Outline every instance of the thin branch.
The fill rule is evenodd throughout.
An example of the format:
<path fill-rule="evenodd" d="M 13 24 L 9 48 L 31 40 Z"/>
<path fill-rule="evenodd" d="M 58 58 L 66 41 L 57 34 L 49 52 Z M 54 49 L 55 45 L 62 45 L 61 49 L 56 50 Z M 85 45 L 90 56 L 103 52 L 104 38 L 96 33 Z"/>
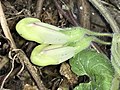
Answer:
<path fill-rule="evenodd" d="M 4 13 L 2 8 L 1 1 L 0 2 L 0 22 L 4 33 L 7 39 L 8 38 L 9 39 L 11 43 L 11 47 L 14 48 L 16 48 L 16 46 L 11 34 L 9 29 L 7 23 Z"/>
<path fill-rule="evenodd" d="M 80 10 L 79 16 L 80 14 L 80 25 L 85 28 L 90 29 L 90 6 L 88 2 L 86 1 L 88 0 L 79 0 L 78 3 L 78 4 L 82 4 L 78 6 L 82 8 L 78 10 Z"/>
<path fill-rule="evenodd" d="M 42 11 L 42 8 L 44 0 L 37 0 L 36 7 L 36 11 L 35 9 L 36 13 L 36 17 L 39 18 Z"/>
<path fill-rule="evenodd" d="M 10 71 L 6 76 L 2 82 L 0 89 L 3 89 L 3 87 L 5 83 L 5 82 L 12 72 L 14 68 L 14 62 L 17 55 L 15 55 L 12 61 L 12 66 Z"/>
<path fill-rule="evenodd" d="M 116 22 L 110 14 L 108 10 L 105 8 L 101 2 L 101 0 L 89 0 L 89 3 L 90 1 L 93 5 L 94 6 L 98 9 L 98 10 L 103 16 L 110 25 L 114 33 L 115 32 L 117 32 L 115 33 L 120 32 L 120 28 L 118 26 Z"/>
<path fill-rule="evenodd" d="M 0 54 L 0 71 L 9 60 L 6 56 L 1 56 Z"/>
<path fill-rule="evenodd" d="M 23 62 L 32 76 L 36 83 L 39 89 L 40 90 L 47 90 L 42 82 L 41 78 L 40 78 L 38 74 L 37 76 L 37 72 L 36 74 L 35 70 L 30 62 L 30 61 L 22 50 L 19 50 L 19 53 L 17 54 L 17 58 L 19 58 L 20 62 Z M 16 52 L 16 46 L 11 34 L 7 24 L 7 22 L 2 8 L 1 1 L 0 2 L 0 20 L 3 31 L 5 35 L 11 42 L 11 46 L 14 52 L 15 50 Z M 2 82 L 4 83 L 6 81 Z M 0 86 L 3 87 L 3 86 L 4 85 Z M 3 79 L 5 80 L 7 79 Z M 9 74 L 8 75 L 9 77 Z"/>
<path fill-rule="evenodd" d="M 69 16 L 65 13 L 67 12 L 64 12 L 62 8 L 60 6 L 57 0 L 53 0 L 57 8 L 60 12 L 69 22 L 75 26 L 79 26 L 78 23 L 74 23 L 72 19 L 71 21 L 71 17 L 70 19 Z"/>
<path fill-rule="evenodd" d="M 38 73 L 34 71 L 36 71 L 32 65 L 29 61 L 29 60 L 26 56 L 22 50 L 19 50 L 15 52 L 18 53 L 18 58 L 22 61 L 23 61 L 27 68 L 30 73 L 35 81 L 39 89 L 40 90 L 47 90 L 47 87 L 46 89 L 41 79 L 37 74 Z"/>
<path fill-rule="evenodd" d="M 79 26 L 79 25 L 74 17 L 72 12 L 70 11 L 72 10 L 67 10 L 69 16 L 72 21 L 73 22 L 75 26 Z"/>
<path fill-rule="evenodd" d="M 90 30 L 90 12 L 91 14 L 90 9 L 90 5 L 88 1 L 86 0 L 78 0 L 78 4 L 77 2 L 78 6 L 78 9 L 80 13 L 79 12 L 80 21 L 79 19 L 80 23 L 81 26 Z M 103 52 L 97 44 L 93 43 L 91 43 L 91 46 L 98 52 L 104 53 Z M 80 6 L 81 8 L 82 9 L 79 8 Z"/>

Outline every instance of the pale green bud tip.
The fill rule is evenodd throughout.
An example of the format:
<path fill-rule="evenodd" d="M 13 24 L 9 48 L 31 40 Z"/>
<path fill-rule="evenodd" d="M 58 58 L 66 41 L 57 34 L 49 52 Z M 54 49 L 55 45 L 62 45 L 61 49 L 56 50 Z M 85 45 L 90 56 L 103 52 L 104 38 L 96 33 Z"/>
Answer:
<path fill-rule="evenodd" d="M 36 22 L 40 22 L 40 20 L 36 18 L 26 17 L 28 18 L 24 18 L 17 23 L 16 28 L 16 29 L 19 34 L 19 30 L 21 30 L 23 26 L 24 27 L 26 25 Z"/>
<path fill-rule="evenodd" d="M 21 20 L 20 20 L 16 26 L 16 29 L 19 34 L 24 38 L 28 40 L 34 41 L 39 43 L 50 44 L 63 44 L 67 42 L 68 40 L 68 36 L 58 31 L 60 30 L 64 30 L 62 29 L 57 27 L 49 24 L 40 22 L 40 20 L 35 18 L 25 18 Z"/>
<path fill-rule="evenodd" d="M 59 64 L 69 59 L 75 55 L 75 51 L 74 47 L 69 47 L 71 46 L 63 47 L 59 46 L 55 45 L 57 46 L 53 45 L 54 46 L 50 45 L 52 46 L 43 47 L 42 45 L 40 45 L 36 47 L 35 48 L 33 51 L 31 55 L 31 62 L 36 65 L 40 66 L 55 65 Z M 39 53 L 35 51 L 38 50 L 39 52 Z"/>

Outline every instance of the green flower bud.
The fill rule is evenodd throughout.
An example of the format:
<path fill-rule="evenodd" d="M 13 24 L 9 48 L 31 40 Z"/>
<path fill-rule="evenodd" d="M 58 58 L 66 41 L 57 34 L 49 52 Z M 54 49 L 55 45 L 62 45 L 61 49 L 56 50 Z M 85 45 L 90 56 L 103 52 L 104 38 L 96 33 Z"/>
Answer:
<path fill-rule="evenodd" d="M 62 29 L 52 25 L 45 23 L 40 22 L 40 20 L 35 18 L 25 18 L 23 19 L 17 23 L 16 28 L 17 32 L 24 38 L 28 40 L 34 41 L 39 43 L 50 44 L 63 44 L 67 42 L 69 37 L 66 35 L 60 32 L 57 31 L 61 30 L 62 30 Z"/>
<path fill-rule="evenodd" d="M 45 23 L 40 22 L 40 20 L 36 18 L 32 18 L 28 17 L 30 18 L 25 18 L 21 20 L 17 23 L 16 28 L 17 32 L 24 38 L 28 40 L 34 41 L 39 43 L 48 44 L 64 44 L 72 42 L 74 42 L 78 41 L 86 35 L 99 36 L 112 36 L 112 34 L 104 33 L 99 33 L 90 31 L 84 28 L 78 27 L 66 28 L 62 29 L 52 25 Z"/>
<path fill-rule="evenodd" d="M 103 33 L 99 33 L 93 32 L 83 28 L 79 27 L 68 28 L 62 29 L 52 25 L 45 23 L 40 22 L 40 20 L 35 18 L 25 18 L 18 22 L 17 26 L 16 24 L 16 29 L 19 34 L 24 38 L 28 40 L 34 41 L 40 43 L 42 43 L 42 45 L 37 45 L 39 46 L 35 47 L 31 54 L 31 62 L 36 65 L 41 66 L 54 65 L 59 64 L 71 58 L 78 53 L 83 50 L 89 47 L 91 43 L 91 41 L 93 41 L 104 44 L 108 44 L 109 45 L 111 43 L 102 41 L 101 40 L 95 37 L 96 36 L 108 36 L 112 37 L 112 34 Z M 51 44 L 53 45 L 50 45 Z"/>
<path fill-rule="evenodd" d="M 75 48 L 70 46 L 55 45 L 49 45 L 51 46 L 43 45 L 38 45 L 37 48 L 36 46 L 32 52 L 31 57 L 31 62 L 36 65 L 40 66 L 55 65 L 59 64 L 69 59 L 75 55 Z"/>

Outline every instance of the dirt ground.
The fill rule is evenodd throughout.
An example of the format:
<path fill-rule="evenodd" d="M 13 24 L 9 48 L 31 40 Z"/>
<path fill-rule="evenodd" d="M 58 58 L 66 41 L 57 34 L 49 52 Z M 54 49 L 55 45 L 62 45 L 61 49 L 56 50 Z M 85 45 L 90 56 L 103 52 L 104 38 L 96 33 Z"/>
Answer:
<path fill-rule="evenodd" d="M 92 31 L 100 32 L 104 32 L 111 33 L 115 32 L 112 27 L 109 20 L 105 17 L 106 13 L 108 13 L 114 19 L 120 29 L 120 0 L 101 0 L 101 2 L 108 11 L 108 12 L 103 13 L 93 4 L 87 0 L 1 0 L 1 4 L 5 18 L 1 16 L 0 17 L 1 24 L 0 31 L 0 83 L 1 87 L 3 85 L 4 89 L 19 90 L 41 90 L 39 89 L 46 90 L 48 89 L 53 90 L 73 90 L 73 88 L 81 82 L 85 82 L 89 81 L 87 76 L 83 76 L 79 77 L 73 73 L 72 72 L 69 65 L 68 61 L 59 65 L 41 67 L 33 65 L 29 60 L 27 62 L 27 64 L 23 65 L 26 61 L 22 62 L 19 58 L 14 57 L 16 53 L 16 51 L 12 51 L 13 48 L 11 42 L 5 34 L 4 29 L 3 31 L 4 27 L 2 24 L 2 18 L 6 19 L 3 22 L 6 20 L 11 34 L 17 48 L 23 50 L 25 55 L 29 58 L 26 58 L 29 59 L 31 52 L 33 49 L 37 44 L 37 43 L 30 41 L 28 41 L 19 36 L 16 31 L 15 27 L 18 21 L 26 17 L 34 17 L 39 19 L 43 22 L 51 24 L 61 28 L 71 27 L 75 27 L 80 26 L 88 29 Z M 106 54 L 110 59 L 110 46 L 101 45 L 94 43 L 92 43 L 94 47 L 92 47 L 96 49 L 100 52 Z M 102 37 L 101 39 L 107 41 L 111 41 L 111 38 Z M 38 80 L 43 82 L 37 82 L 37 80 Z M 14 65 L 14 67 L 12 66 L 12 62 Z M 10 58 L 10 53 L 11 54 L 11 59 Z M 14 59 L 14 63 L 13 63 L 13 57 Z M 9 76 L 9 74 L 10 70 L 11 72 Z M 1 9 L 0 13 L 2 13 Z M 14 49 L 16 49 L 15 46 Z"/>

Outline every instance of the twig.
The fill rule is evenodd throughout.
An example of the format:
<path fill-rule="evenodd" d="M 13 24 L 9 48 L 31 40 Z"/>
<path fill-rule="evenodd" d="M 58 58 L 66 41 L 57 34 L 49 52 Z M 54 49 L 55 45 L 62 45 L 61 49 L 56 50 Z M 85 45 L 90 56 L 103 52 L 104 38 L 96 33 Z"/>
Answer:
<path fill-rule="evenodd" d="M 62 9 L 59 4 L 57 0 L 53 0 L 57 8 L 60 12 L 69 22 L 75 26 L 76 26 L 80 25 L 78 23 L 74 23 L 69 17 Z"/>
<path fill-rule="evenodd" d="M 94 6 L 96 7 L 106 20 L 110 25 L 114 33 L 115 32 L 120 32 L 120 30 L 116 22 L 113 18 L 109 13 L 109 11 L 105 8 L 101 2 L 101 0 L 89 0 L 89 3 L 90 1 L 93 5 Z"/>
<path fill-rule="evenodd" d="M 80 24 L 81 26 L 90 30 L 90 6 L 87 0 L 79 0 L 77 4 L 78 4 L 78 10 L 81 10 L 79 11 L 80 13 L 79 12 L 80 17 Z M 104 53 L 103 52 L 97 44 L 93 43 L 91 43 L 91 46 L 98 52 Z M 81 8 L 82 9 L 79 8 L 80 6 Z"/>
<path fill-rule="evenodd" d="M 44 0 L 37 0 L 36 8 L 35 12 L 36 10 L 36 17 L 39 18 L 42 11 L 42 8 Z"/>
<path fill-rule="evenodd" d="M 6 56 L 1 56 L 0 54 L 0 71 L 3 67 L 9 60 Z"/>
<path fill-rule="evenodd" d="M 31 63 L 30 63 L 28 58 L 27 58 L 22 50 L 19 50 L 15 53 L 18 53 L 18 58 L 22 60 L 26 66 L 32 76 L 36 82 L 37 86 L 38 86 L 39 90 L 47 90 L 47 87 L 46 89 L 41 79 L 39 78 L 41 77 L 38 77 L 37 73 L 36 73 L 34 68 Z"/>
<path fill-rule="evenodd" d="M 79 12 L 80 18 L 80 25 L 85 28 L 90 29 L 90 6 L 88 2 L 86 1 L 88 0 L 79 0 L 78 3 L 78 4 L 82 4 L 78 6 L 83 8 L 81 9 L 80 10 L 80 14 Z"/>
<path fill-rule="evenodd" d="M 5 35 L 10 41 L 11 42 L 11 46 L 12 48 L 16 48 L 15 42 L 14 41 L 11 35 L 10 31 L 8 27 L 7 22 L 5 18 L 5 16 L 2 8 L 1 1 L 0 2 L 0 21 L 3 31 Z"/>
<path fill-rule="evenodd" d="M 30 64 L 30 61 L 23 52 L 21 49 L 19 52 L 19 55 L 17 55 L 17 58 L 19 58 L 20 62 L 23 62 L 32 76 L 36 83 L 39 89 L 40 90 L 46 90 L 45 86 L 43 85 L 42 81 L 35 71 L 34 67 L 33 69 L 31 62 Z M 12 37 L 10 31 L 8 27 L 4 13 L 1 5 L 1 0 L 0 2 L 0 20 L 3 31 L 5 35 L 11 42 L 11 46 L 13 49 L 14 51 L 16 48 L 16 46 Z M 3 87 L 2 85 L 1 87 Z"/>
<path fill-rule="evenodd" d="M 7 74 L 2 83 L 0 89 L 4 89 L 3 88 L 5 82 L 12 72 L 14 68 L 14 62 L 17 55 L 18 54 L 16 54 L 13 59 L 12 62 L 12 66 L 10 72 Z"/>
<path fill-rule="evenodd" d="M 69 16 L 72 21 L 75 25 L 75 26 L 79 26 L 79 25 L 74 17 L 72 12 L 70 11 L 72 10 L 67 10 Z"/>

